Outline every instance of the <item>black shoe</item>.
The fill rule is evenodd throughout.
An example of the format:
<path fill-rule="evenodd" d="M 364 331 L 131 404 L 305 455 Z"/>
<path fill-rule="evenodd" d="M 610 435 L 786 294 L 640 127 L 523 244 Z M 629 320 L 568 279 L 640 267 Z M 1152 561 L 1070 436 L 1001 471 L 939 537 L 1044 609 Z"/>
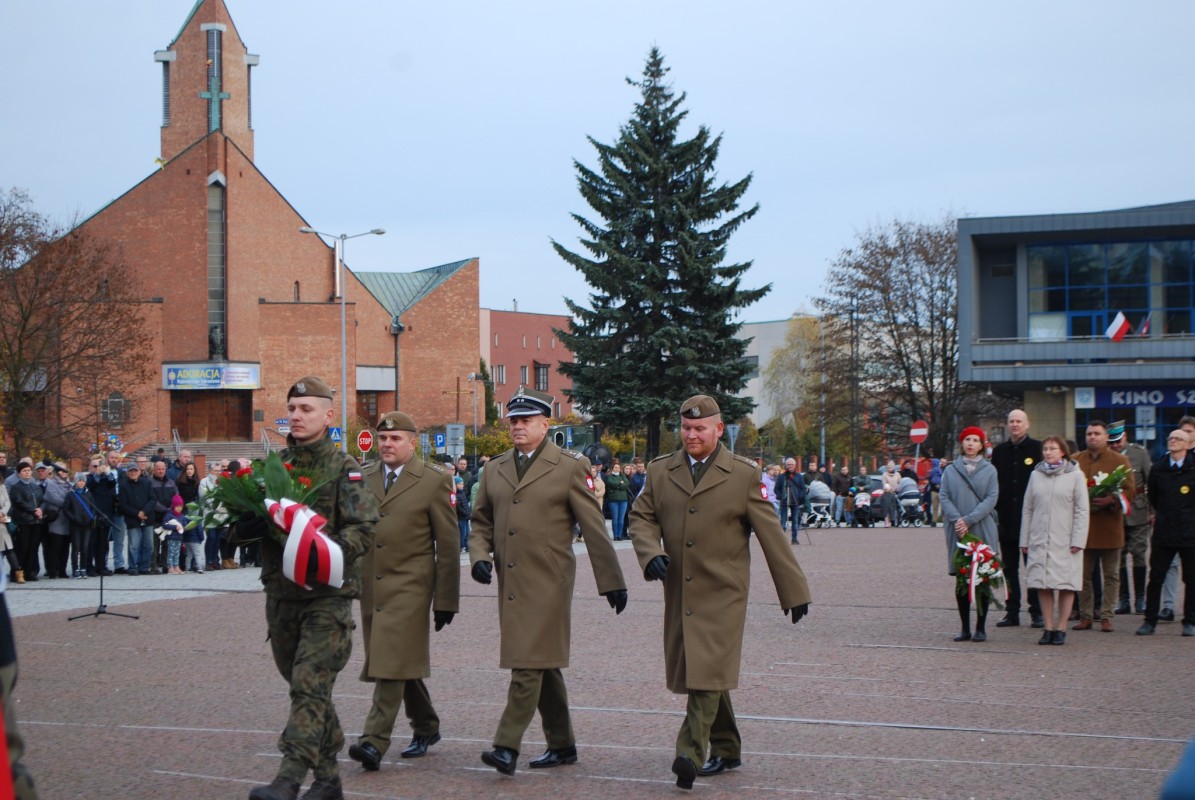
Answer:
<path fill-rule="evenodd" d="M 985 642 L 987 638 L 986 636 L 986 632 L 981 630 L 977 630 L 971 638 L 971 642 Z"/>
<path fill-rule="evenodd" d="M 1044 631 L 1041 637 L 1038 642 L 1039 645 L 1048 645 L 1052 644 L 1053 632 L 1048 630 Z"/>
<path fill-rule="evenodd" d="M 529 763 L 529 766 L 533 768 L 549 768 L 564 765 L 573 764 L 577 762 L 577 751 L 575 745 L 562 748 L 553 749 L 549 749 L 540 756 Z"/>
<path fill-rule="evenodd" d="M 1034 612 L 1030 611 L 1031 621 L 1031 627 L 1037 629 L 1041 629 L 1045 627 L 1044 618 L 1040 612 Z"/>
<path fill-rule="evenodd" d="M 340 779 L 338 775 L 327 778 L 317 778 L 299 800 L 345 800 Z"/>
<path fill-rule="evenodd" d="M 400 754 L 402 758 L 416 758 L 424 756 L 427 752 L 429 747 L 441 741 L 441 735 L 437 732 L 429 736 L 420 736 L 416 735 L 411 742 Z"/>
<path fill-rule="evenodd" d="M 1142 616 L 1145 612 L 1146 603 L 1144 598 L 1138 598 L 1135 605 L 1135 613 Z"/>
<path fill-rule="evenodd" d="M 698 772 L 697 768 L 693 761 L 687 756 L 683 755 L 678 755 L 674 760 L 671 770 L 677 777 L 676 786 L 682 789 L 691 790 Z"/>
<path fill-rule="evenodd" d="M 953 641 L 958 642 L 968 641 L 971 640 L 972 636 L 970 632 L 964 630 L 958 635 L 953 638 Z"/>
<path fill-rule="evenodd" d="M 101 574 L 106 577 L 111 576 L 115 573 L 113 571 L 108 569 L 104 569 Z"/>
<path fill-rule="evenodd" d="M 351 758 L 360 763 L 365 770 L 370 771 L 377 771 L 380 767 L 382 756 L 375 746 L 367 742 L 359 742 L 349 746 L 348 753 Z"/>
<path fill-rule="evenodd" d="M 518 752 L 508 748 L 496 746 L 492 751 L 483 752 L 481 756 L 483 763 L 494 768 L 503 775 L 514 776 L 516 769 Z"/>
<path fill-rule="evenodd" d="M 1173 609 L 1167 608 L 1161 611 L 1158 615 L 1158 621 L 1173 622 L 1175 619 L 1175 615 Z"/>
<path fill-rule="evenodd" d="M 250 791 L 248 800 L 298 800 L 299 783 L 280 776 L 275 778 L 269 786 L 259 786 Z"/>
<path fill-rule="evenodd" d="M 1065 645 L 1066 636 L 1066 632 L 1062 630 L 1052 631 L 1052 638 L 1050 643 L 1053 645 Z"/>
<path fill-rule="evenodd" d="M 1195 637 L 1195 624 L 1185 622 L 1183 623 L 1182 636 L 1185 637 Z"/>
<path fill-rule="evenodd" d="M 1019 619 L 1019 615 L 1008 614 L 996 623 L 996 627 L 1002 628 L 1005 627 L 1018 627 L 1020 624 Z"/>
<path fill-rule="evenodd" d="M 741 759 L 718 756 L 711 756 L 699 770 L 699 775 L 705 776 L 719 774 L 726 771 L 739 768 L 742 764 Z"/>
<path fill-rule="evenodd" d="M 128 570 L 124 567 L 119 568 L 115 569 L 115 574 L 127 574 Z M 110 574 L 112 573 L 107 573 Z"/>
<path fill-rule="evenodd" d="M 1136 631 L 1136 635 L 1153 635 L 1155 631 L 1156 626 L 1148 622 L 1144 622 Z"/>
<path fill-rule="evenodd" d="M 1132 609 L 1126 597 L 1120 601 L 1114 610 L 1114 615 L 1126 615 L 1132 613 Z"/>

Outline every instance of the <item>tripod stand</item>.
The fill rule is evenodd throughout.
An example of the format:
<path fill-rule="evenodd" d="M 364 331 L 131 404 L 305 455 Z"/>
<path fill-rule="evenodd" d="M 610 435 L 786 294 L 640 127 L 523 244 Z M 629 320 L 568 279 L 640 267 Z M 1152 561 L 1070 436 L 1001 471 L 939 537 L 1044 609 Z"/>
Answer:
<path fill-rule="evenodd" d="M 105 565 L 101 564 L 98 573 L 100 580 L 99 601 L 96 611 L 69 617 L 68 622 L 88 617 L 97 618 L 104 615 L 133 619 L 139 619 L 139 615 L 134 615 L 108 611 L 107 606 L 104 602 L 104 582 L 106 570 Z M 100 520 L 107 524 L 110 531 L 114 524 L 111 519 L 98 508 L 90 498 L 85 498 L 89 509 L 93 514 L 95 519 Z"/>

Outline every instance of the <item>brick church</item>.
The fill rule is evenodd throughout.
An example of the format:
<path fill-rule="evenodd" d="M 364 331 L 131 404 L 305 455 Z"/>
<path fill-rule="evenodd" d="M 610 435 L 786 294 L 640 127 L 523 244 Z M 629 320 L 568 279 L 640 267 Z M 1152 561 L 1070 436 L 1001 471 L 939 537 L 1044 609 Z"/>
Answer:
<path fill-rule="evenodd" d="M 174 430 L 183 442 L 261 441 L 264 436 L 279 445 L 278 420 L 286 416 L 286 391 L 297 377 L 315 373 L 341 392 L 341 292 L 346 316 L 348 414 L 374 422 L 380 414 L 399 406 L 425 427 L 456 420 L 458 381 L 479 368 L 478 258 L 471 258 L 410 273 L 353 273 L 345 268 L 343 289 L 339 284 L 333 248 L 317 236 L 301 234 L 300 228 L 311 225 L 255 165 L 251 80 L 260 58 L 247 50 L 222 0 L 198 0 L 174 41 L 154 55 L 162 74 L 161 167 L 81 224 L 84 231 L 115 243 L 137 277 L 146 301 L 141 306 L 155 333 L 147 342 L 130 342 L 129 356 L 148 359 L 161 370 L 153 381 L 95 401 L 104 410 L 101 425 L 120 434 L 131 447 L 170 442 Z M 112 320 L 114 336 L 120 336 L 119 320 Z"/>

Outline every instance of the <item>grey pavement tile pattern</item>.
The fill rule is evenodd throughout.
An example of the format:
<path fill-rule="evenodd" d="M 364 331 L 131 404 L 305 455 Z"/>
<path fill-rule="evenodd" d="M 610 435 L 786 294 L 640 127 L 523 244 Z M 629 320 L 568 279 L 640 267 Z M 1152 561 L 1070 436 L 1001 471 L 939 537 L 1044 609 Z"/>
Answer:
<path fill-rule="evenodd" d="M 815 595 L 811 615 L 795 627 L 780 614 L 761 552 L 756 548 L 740 687 L 733 695 L 744 743 L 743 768 L 697 781 L 693 797 L 828 798 L 1151 798 L 1195 731 L 1195 696 L 1189 687 L 1195 640 L 1179 638 L 1181 625 L 1162 623 L 1154 637 L 1134 637 L 1140 616 L 1117 617 L 1115 633 L 1071 632 L 1065 647 L 1037 647 L 1038 630 L 993 628 L 986 644 L 951 642 L 957 623 L 944 563 L 942 529 L 819 530 L 796 548 Z M 115 576 L 104 581 L 108 610 L 141 615 L 136 621 L 104 616 L 68 622 L 66 616 L 95 610 L 99 579 L 46 581 L 8 589 L 21 660 L 16 707 L 29 745 L 28 760 L 45 798 L 245 798 L 252 786 L 270 781 L 279 762 L 276 743 L 287 709 L 286 688 L 269 655 L 256 568 L 185 576 Z M 463 567 L 461 613 L 445 631 L 432 635 L 433 674 L 428 684 L 442 720 L 444 740 L 419 760 L 397 758 L 410 735 L 402 715 L 380 772 L 365 773 L 342 752 L 342 774 L 347 798 L 631 798 L 680 796 L 668 767 L 685 700 L 663 686 L 661 586 L 643 582 L 629 546 L 618 545 L 631 593 L 627 611 L 617 618 L 596 591 L 580 545 L 571 666 L 566 672 L 580 757 L 578 764 L 540 772 L 525 767 L 545 746 L 537 719 L 528 730 L 517 776 L 507 779 L 481 764 L 505 699 L 507 673 L 497 668 L 496 588 L 473 584 Z M 337 684 L 336 705 L 350 743 L 360 731 L 372 688 L 358 679 L 362 661 L 359 645 Z"/>

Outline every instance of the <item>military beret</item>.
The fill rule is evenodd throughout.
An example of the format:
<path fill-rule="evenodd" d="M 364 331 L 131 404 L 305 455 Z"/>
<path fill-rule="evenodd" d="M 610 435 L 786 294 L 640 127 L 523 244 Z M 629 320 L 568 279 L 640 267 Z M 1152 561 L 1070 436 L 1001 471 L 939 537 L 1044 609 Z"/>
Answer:
<path fill-rule="evenodd" d="M 552 413 L 553 396 L 522 386 L 520 386 L 513 397 L 506 403 L 506 417 L 541 415 L 549 418 Z"/>
<path fill-rule="evenodd" d="M 322 380 L 313 376 L 305 376 L 297 381 L 290 389 L 287 396 L 288 400 L 294 397 L 321 397 L 329 399 L 333 399 L 333 390 Z"/>
<path fill-rule="evenodd" d="M 718 404 L 712 397 L 705 395 L 695 395 L 684 402 L 681 406 L 680 413 L 682 417 L 692 419 L 701 419 L 711 417 L 721 413 Z"/>
<path fill-rule="evenodd" d="M 1114 422 L 1107 428 L 1108 438 L 1108 442 L 1117 442 L 1124 438 L 1126 425 L 1126 420 L 1119 420 Z"/>
<path fill-rule="evenodd" d="M 383 415 L 376 426 L 378 431 L 401 431 L 416 432 L 417 428 L 414 421 L 408 414 L 397 411 L 392 411 Z"/>

